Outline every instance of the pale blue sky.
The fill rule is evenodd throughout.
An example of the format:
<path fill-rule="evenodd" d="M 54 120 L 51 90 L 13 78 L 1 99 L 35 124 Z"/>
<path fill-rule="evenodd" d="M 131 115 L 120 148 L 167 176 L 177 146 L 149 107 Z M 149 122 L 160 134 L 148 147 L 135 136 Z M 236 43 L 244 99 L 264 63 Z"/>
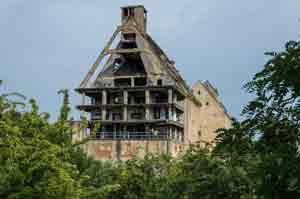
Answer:
<path fill-rule="evenodd" d="M 50 112 L 53 116 L 57 115 L 61 100 L 56 93 L 61 88 L 71 89 L 71 99 L 74 116 L 76 112 L 74 107 L 79 101 L 73 91 L 78 85 L 120 21 L 120 7 L 125 5 L 142 4 L 147 8 L 149 19 L 149 31 L 152 36 L 176 63 L 178 69 L 190 85 L 199 80 L 209 80 L 219 91 L 221 100 L 233 116 L 238 117 L 242 107 L 251 97 L 241 89 L 242 85 L 252 77 L 254 73 L 261 69 L 267 58 L 262 54 L 266 51 L 281 49 L 286 40 L 299 39 L 300 31 L 300 0 L 201 0 L 187 0 L 183 1 L 167 0 L 122 1 L 118 0 L 109 1 L 99 0 L 43 0 L 2 0 L 0 6 L 0 79 L 5 80 L 5 90 L 18 91 L 29 97 L 37 98 L 42 111 Z"/>

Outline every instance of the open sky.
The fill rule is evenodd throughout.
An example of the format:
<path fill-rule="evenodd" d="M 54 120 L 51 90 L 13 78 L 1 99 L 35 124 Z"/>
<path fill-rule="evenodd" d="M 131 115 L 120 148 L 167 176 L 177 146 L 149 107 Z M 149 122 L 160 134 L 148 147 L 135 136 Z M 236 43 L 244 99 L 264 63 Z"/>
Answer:
<path fill-rule="evenodd" d="M 188 0 L 182 1 L 176 0 L 145 0 L 141 1 L 119 0 L 91 0 L 87 1 L 79 0 L 50 0 L 46 1 L 30 0 L 2 0 L 0 6 L 0 77 L 5 83 L 4 87 L 5 91 L 18 91 L 30 98 L 34 97 L 39 103 L 41 111 L 46 111 L 51 113 L 53 117 L 57 116 L 62 98 L 57 95 L 58 89 L 67 88 L 71 90 L 72 114 L 78 115 L 74 106 L 80 102 L 73 89 L 77 87 L 115 29 L 120 23 L 120 7 L 135 4 L 144 4 L 148 11 L 148 31 L 157 42 L 176 63 L 177 68 L 190 85 L 199 80 L 209 80 L 219 91 L 221 100 L 225 105 L 231 115 L 238 118 L 242 107 L 252 97 L 247 94 L 241 88 L 252 76 L 262 68 L 266 60 L 264 51 L 281 50 L 287 40 L 298 40 L 300 35 L 300 0 L 253 0 L 249 1 L 233 0 Z"/>

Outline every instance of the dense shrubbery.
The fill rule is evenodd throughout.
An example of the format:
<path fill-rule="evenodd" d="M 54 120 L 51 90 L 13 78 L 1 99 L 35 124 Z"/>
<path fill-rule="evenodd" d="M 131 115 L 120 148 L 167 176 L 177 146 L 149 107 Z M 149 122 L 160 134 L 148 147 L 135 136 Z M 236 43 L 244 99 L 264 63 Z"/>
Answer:
<path fill-rule="evenodd" d="M 175 199 L 182 198 L 190 198 L 217 199 L 222 198 L 235 199 L 263 199 L 300 198 L 300 166 L 299 148 L 300 134 L 300 43 L 292 41 L 287 43 L 285 51 L 278 53 L 267 53 L 272 56 L 262 71 L 256 74 L 253 79 L 244 87 L 250 92 L 255 94 L 256 98 L 244 108 L 243 113 L 246 119 L 240 122 L 234 121 L 233 127 L 227 130 L 223 129 L 218 131 L 217 144 L 216 148 L 212 151 L 193 146 L 180 158 L 174 159 L 167 156 L 147 155 L 143 161 L 134 159 L 126 162 L 99 162 L 87 157 L 82 150 L 70 141 L 71 133 L 68 123 L 69 108 L 67 91 L 60 91 L 65 96 L 60 116 L 56 122 L 50 124 L 48 114 L 40 113 L 34 99 L 25 104 L 23 97 L 15 93 L 11 94 L 1 94 L 0 99 L 0 198 L 18 199 L 31 198 L 75 198 L 95 199 L 100 198 L 128 198 L 132 199 L 149 198 Z"/>

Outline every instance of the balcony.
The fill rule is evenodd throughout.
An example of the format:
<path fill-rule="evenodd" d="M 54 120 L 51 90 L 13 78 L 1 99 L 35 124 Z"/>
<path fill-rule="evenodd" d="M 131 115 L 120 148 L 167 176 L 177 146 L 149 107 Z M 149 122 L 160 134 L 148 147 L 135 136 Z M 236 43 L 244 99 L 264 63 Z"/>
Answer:
<path fill-rule="evenodd" d="M 127 132 L 97 132 L 96 135 L 95 139 L 108 140 L 166 140 L 168 139 L 168 135 L 166 133 L 162 133 L 158 132 L 157 133 L 153 132 L 129 132 L 125 131 Z"/>

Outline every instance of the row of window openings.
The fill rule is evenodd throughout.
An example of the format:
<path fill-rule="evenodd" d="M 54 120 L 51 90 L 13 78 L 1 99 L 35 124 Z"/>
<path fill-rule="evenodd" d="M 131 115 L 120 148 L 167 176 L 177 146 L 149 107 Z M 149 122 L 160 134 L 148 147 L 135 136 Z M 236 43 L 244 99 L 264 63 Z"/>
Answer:
<path fill-rule="evenodd" d="M 158 108 L 154 108 L 153 111 L 152 115 L 150 115 L 153 119 L 157 120 L 162 119 L 168 119 L 168 112 L 167 110 L 163 111 L 162 109 Z M 144 120 L 145 118 L 145 112 L 140 110 L 135 110 L 130 113 L 129 114 L 129 119 L 136 120 Z M 118 120 L 123 120 L 123 113 L 121 112 L 115 112 L 111 113 L 107 112 L 106 115 L 106 120 L 108 120 L 112 119 L 113 121 Z M 101 119 L 102 117 L 102 116 L 101 112 L 93 112 L 92 115 L 92 119 Z M 176 116 L 172 118 L 180 122 L 181 118 L 181 117 L 176 115 Z"/>
<path fill-rule="evenodd" d="M 145 97 L 143 96 L 129 96 L 128 99 L 128 104 L 145 104 Z M 113 97 L 108 97 L 107 103 L 110 104 L 123 104 L 124 102 L 124 97 L 121 95 Z M 166 103 L 168 102 L 168 98 L 166 97 L 162 97 L 162 96 L 158 94 L 155 96 L 150 97 L 150 103 Z M 91 98 L 91 103 L 94 104 L 101 104 L 102 100 L 95 98 Z"/>
<path fill-rule="evenodd" d="M 131 79 L 129 78 L 127 79 L 123 78 L 121 79 L 115 79 L 114 82 L 114 86 L 117 87 L 129 87 L 142 86 L 146 86 L 147 84 L 147 80 L 143 78 L 135 78 L 133 82 L 133 85 Z M 157 86 L 161 86 L 163 85 L 163 81 L 162 79 L 158 79 L 156 83 Z M 103 83 L 104 87 L 109 87 L 113 85 L 110 83 Z M 116 69 L 120 66 L 118 65 L 116 65 L 115 67 L 114 65 L 114 70 L 118 70 Z"/>
<path fill-rule="evenodd" d="M 170 138 L 170 139 L 179 141 L 183 142 L 184 140 L 183 132 L 172 132 L 168 133 L 165 131 L 161 131 L 152 129 L 148 131 L 142 128 L 138 129 L 133 129 L 125 131 L 119 131 L 121 129 L 115 129 L 117 130 L 115 133 L 111 128 L 111 131 L 101 131 L 101 129 L 98 130 L 96 134 L 96 138 L 101 139 L 106 139 L 121 138 L 128 139 L 133 138 L 131 139 L 144 138 Z"/>

